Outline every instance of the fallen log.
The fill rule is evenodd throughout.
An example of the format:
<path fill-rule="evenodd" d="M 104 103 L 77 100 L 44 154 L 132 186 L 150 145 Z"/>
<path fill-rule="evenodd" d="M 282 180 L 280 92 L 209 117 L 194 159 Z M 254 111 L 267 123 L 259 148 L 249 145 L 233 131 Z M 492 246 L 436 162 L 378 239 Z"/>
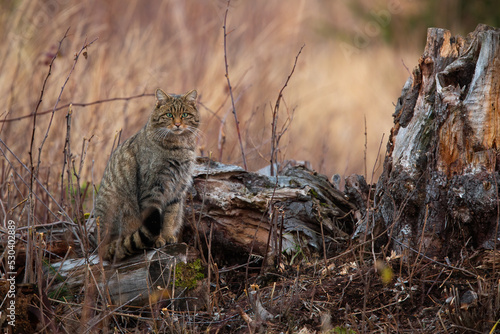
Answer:
<path fill-rule="evenodd" d="M 91 286 L 96 287 L 95 294 L 112 306 L 142 306 L 154 304 L 158 301 L 168 299 L 176 301 L 178 307 L 181 300 L 186 301 L 181 308 L 186 308 L 186 302 L 190 307 L 205 308 L 207 301 L 207 289 L 204 294 L 199 288 L 204 285 L 203 276 L 195 276 L 203 272 L 200 264 L 196 270 L 183 264 L 193 263 L 199 254 L 185 244 L 171 244 L 161 249 L 146 252 L 127 259 L 117 264 L 105 262 L 101 264 L 97 255 L 92 255 L 88 258 L 77 258 L 51 264 L 47 271 L 48 276 L 56 277 L 56 283 L 50 287 L 51 295 L 55 298 L 73 299 L 74 296 L 83 296 L 86 287 Z M 192 297 L 193 292 L 197 297 Z"/>
<path fill-rule="evenodd" d="M 188 202 L 186 217 L 192 217 L 190 226 L 191 230 L 203 235 L 202 240 L 208 240 L 212 234 L 211 246 L 222 251 L 220 255 L 223 261 L 242 255 L 247 258 L 249 254 L 265 257 L 282 253 L 292 254 L 298 250 L 309 253 L 335 252 L 340 244 L 345 245 L 349 238 L 353 228 L 353 213 L 358 209 L 344 193 L 334 187 L 325 176 L 301 166 L 288 167 L 276 177 L 248 172 L 237 166 L 230 166 L 199 158 L 194 179 L 193 196 Z"/>

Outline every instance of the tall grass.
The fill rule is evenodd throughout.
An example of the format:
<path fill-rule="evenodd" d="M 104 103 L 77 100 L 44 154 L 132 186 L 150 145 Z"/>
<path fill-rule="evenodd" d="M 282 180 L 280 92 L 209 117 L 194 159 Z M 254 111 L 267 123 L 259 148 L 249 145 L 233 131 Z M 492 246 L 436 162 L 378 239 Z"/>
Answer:
<path fill-rule="evenodd" d="M 21 265 L 25 271 L 17 278 L 27 283 L 38 283 L 39 290 L 47 284 L 42 275 L 42 258 L 33 255 L 46 250 L 56 253 L 55 248 L 44 246 L 43 235 L 34 233 L 38 227 L 48 223 L 61 224 L 71 232 L 78 253 L 88 256 L 92 250 L 85 221 L 86 214 L 92 211 L 93 199 L 110 153 L 121 138 L 127 138 L 143 126 L 154 103 L 152 93 L 157 86 L 171 93 L 181 93 L 194 88 L 198 90 L 202 116 L 200 154 L 209 155 L 226 163 L 242 164 L 242 148 L 245 153 L 248 169 L 257 170 L 273 161 L 286 159 L 310 160 L 315 168 L 326 174 L 362 172 L 365 163 L 373 165 L 382 132 L 390 130 L 392 106 L 407 72 L 387 46 L 360 47 L 353 41 L 343 41 L 355 49 L 355 54 L 347 55 L 330 35 L 325 36 L 317 30 L 316 23 L 330 20 L 324 14 L 326 10 L 336 12 L 321 1 L 312 3 L 296 0 L 285 6 L 279 1 L 232 2 L 225 22 L 226 1 L 129 1 L 126 6 L 118 1 L 4 1 L 0 21 L 0 100 L 2 107 L 0 137 L 0 187 L 4 220 L 11 219 L 16 223 L 20 248 L 28 255 Z M 365 148 L 365 116 L 369 131 L 366 163 L 363 158 Z M 293 65 L 294 71 L 282 95 L 278 97 L 289 75 Z M 230 76 L 232 89 L 230 93 L 226 76 Z M 241 123 L 236 132 L 235 119 Z M 273 107 L 278 98 L 279 107 Z M 237 135 L 242 139 L 241 149 Z M 284 125 L 287 133 L 280 132 Z"/>
<path fill-rule="evenodd" d="M 200 94 L 199 99 L 202 116 L 200 152 L 227 163 L 243 164 L 238 135 L 240 134 L 249 170 L 256 170 L 269 164 L 273 152 L 273 161 L 286 159 L 309 160 L 314 168 L 327 175 L 361 173 L 375 163 L 382 133 L 390 131 L 392 106 L 408 73 L 400 60 L 404 56 L 412 64 L 417 55 L 395 52 L 380 40 L 382 35 L 371 35 L 369 44 L 359 44 L 348 17 L 344 26 L 333 26 L 333 32 L 325 32 L 319 26 L 332 26 L 332 16 L 350 12 L 345 5 L 332 5 L 323 1 L 294 0 L 286 5 L 279 1 L 256 0 L 251 2 L 233 1 L 224 23 L 227 1 L 128 1 L 126 5 L 119 1 L 38 0 L 34 1 L 3 1 L 0 19 L 0 104 L 1 192 L 6 217 L 15 221 L 18 227 L 34 227 L 52 222 L 65 221 L 75 224 L 74 237 L 80 241 L 79 249 L 84 253 L 89 250 L 84 216 L 92 210 L 94 196 L 110 153 L 119 140 L 129 137 L 143 126 L 154 103 L 153 90 L 158 87 L 173 93 L 180 93 L 196 88 Z M 274 104 L 289 75 L 297 54 L 305 43 L 281 100 L 277 119 Z M 29 254 L 36 245 L 35 235 L 28 235 L 24 241 Z M 33 281 L 33 262 L 26 261 L 27 271 L 23 281 Z M 288 128 L 275 148 L 272 138 L 284 125 Z M 239 133 L 236 129 L 233 111 L 238 115 Z M 226 70 L 231 79 L 232 97 L 229 91 Z"/>
<path fill-rule="evenodd" d="M 86 41 L 100 38 L 87 51 L 88 59 L 81 59 L 64 90 L 59 106 L 71 103 L 85 103 L 104 99 L 150 93 L 157 87 L 177 94 L 195 87 L 200 93 L 204 138 L 200 144 L 205 154 L 211 153 L 225 162 L 242 164 L 234 128 L 224 71 L 222 23 L 225 1 L 151 1 L 146 4 L 135 0 L 124 6 L 118 1 L 89 1 L 84 3 L 68 0 L 49 1 L 9 2 L 1 16 L 2 32 L 0 74 L 0 99 L 3 107 L 2 119 L 8 119 L 30 114 L 34 111 L 48 64 L 67 28 L 71 29 L 55 61 L 39 111 L 51 110 L 73 63 L 74 55 Z M 361 172 L 363 166 L 362 153 L 364 149 L 364 115 L 368 123 L 368 164 L 373 163 L 381 133 L 390 130 L 392 106 L 407 75 L 400 59 L 406 57 L 409 64 L 415 61 L 416 55 L 395 54 L 386 46 L 361 49 L 352 57 L 347 58 L 333 38 L 321 36 L 314 27 L 321 20 L 322 4 L 297 1 L 286 6 L 277 1 L 259 1 L 250 3 L 233 2 L 228 19 L 227 56 L 249 169 L 256 170 L 269 163 L 270 145 L 271 105 L 284 82 L 300 47 L 306 45 L 285 95 L 286 109 L 294 114 L 294 120 L 283 146 L 282 155 L 289 159 L 310 160 L 313 166 L 327 174 Z M 70 140 L 78 146 L 84 138 L 92 138 L 89 144 L 83 176 L 88 181 L 93 160 L 94 175 L 98 180 L 105 165 L 115 135 L 122 129 L 122 137 L 128 137 L 142 127 L 154 102 L 152 97 L 145 96 L 134 100 L 98 104 L 86 107 L 73 106 L 73 124 Z M 65 109 L 56 112 L 41 158 L 44 168 L 56 173 L 61 163 L 60 156 L 64 143 Z M 26 118 L 19 121 L 4 123 L 1 136 L 9 147 L 21 158 L 26 158 L 28 134 L 34 119 Z M 34 147 L 38 147 L 45 133 L 51 113 L 38 116 Z"/>
<path fill-rule="evenodd" d="M 43 234 L 33 234 L 33 228 L 48 224 L 67 227 L 84 256 L 91 249 L 85 223 L 109 155 L 119 141 L 130 136 L 143 126 L 154 103 L 152 93 L 157 86 L 171 93 L 181 93 L 194 88 L 198 90 L 202 116 L 200 153 L 227 163 L 243 164 L 233 111 L 237 114 L 248 170 L 258 170 L 273 160 L 293 159 L 311 161 L 313 168 L 328 175 L 362 173 L 375 166 L 374 179 L 379 173 L 378 166 L 382 134 L 391 131 L 393 106 L 409 71 L 406 67 L 415 64 L 422 49 L 424 32 L 409 36 L 407 48 L 395 48 L 385 42 L 404 19 L 422 11 L 423 2 L 399 1 L 401 9 L 390 9 L 387 1 L 268 0 L 232 1 L 229 9 L 225 33 L 222 28 L 227 1 L 150 0 L 146 1 L 5 0 L 0 2 L 0 197 L 3 238 L 7 219 L 15 220 L 18 244 L 28 255 L 24 262 L 24 282 L 37 284 L 39 290 L 50 284 L 42 274 L 42 252 L 56 252 L 56 247 L 48 247 Z M 88 312 L 75 321 L 76 326 L 95 316 L 89 301 Z M 276 148 L 276 134 L 284 125 L 287 129 Z M 38 300 L 39 309 L 50 314 L 52 308 Z M 274 104 L 286 81 L 286 87 L 278 108 Z M 228 90 L 225 56 L 233 94 Z M 94 300 L 95 291 L 88 291 L 85 300 Z M 293 288 L 289 299 L 299 303 Z M 69 256 L 66 246 L 60 258 Z M 224 53 L 224 36 L 228 47 Z M 288 77 L 293 66 L 293 77 Z"/>
<path fill-rule="evenodd" d="M 316 23 L 329 19 L 320 16 L 329 8 L 321 1 L 294 0 L 285 6 L 279 1 L 258 0 L 250 2 L 234 1 L 229 9 L 225 31 L 222 30 L 227 1 L 129 1 L 125 4 L 119 1 L 36 0 L 32 1 L 3 1 L 0 16 L 0 160 L 0 192 L 2 219 L 2 239 L 9 219 L 15 221 L 17 236 L 17 268 L 23 268 L 16 278 L 17 282 L 35 283 L 38 295 L 45 298 L 44 288 L 54 283 L 42 274 L 46 258 L 66 258 L 73 249 L 87 258 L 92 250 L 85 221 L 109 155 L 121 138 L 127 138 L 143 126 L 154 103 L 152 93 L 157 86 L 171 93 L 181 93 L 194 88 L 198 90 L 202 116 L 200 152 L 227 163 L 243 164 L 233 113 L 237 113 L 240 132 L 249 170 L 256 170 L 270 163 L 272 151 L 274 161 L 286 159 L 310 160 L 315 168 L 327 174 L 361 172 L 363 168 L 365 115 L 369 124 L 368 164 L 374 162 L 381 133 L 390 129 L 392 106 L 407 72 L 386 45 L 360 49 L 351 57 L 342 52 L 332 35 L 325 36 L 317 30 Z M 59 245 L 41 232 L 40 227 L 49 223 L 67 229 L 73 248 Z M 91 302 L 96 300 L 91 287 L 85 294 L 81 322 L 93 319 Z M 42 313 L 52 318 L 53 310 L 48 301 L 32 301 Z M 293 65 L 295 70 L 281 97 L 277 97 L 290 74 Z M 395 76 L 376 77 L 386 67 Z M 273 139 L 285 125 L 287 130 L 278 142 Z M 41 327 L 54 325 L 42 317 Z M 228 88 L 227 74 L 231 77 L 232 97 Z M 297 62 L 295 57 L 304 45 Z M 281 98 L 279 108 L 273 106 Z"/>

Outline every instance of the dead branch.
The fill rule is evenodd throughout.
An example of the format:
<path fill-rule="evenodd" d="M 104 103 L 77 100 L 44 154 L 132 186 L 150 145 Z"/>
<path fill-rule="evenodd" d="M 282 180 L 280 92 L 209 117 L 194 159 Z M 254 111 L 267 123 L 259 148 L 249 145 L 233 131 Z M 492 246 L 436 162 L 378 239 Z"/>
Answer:
<path fill-rule="evenodd" d="M 99 104 L 117 101 L 128 101 L 139 98 L 146 97 L 155 96 L 151 93 L 143 93 L 141 94 L 135 95 L 127 97 L 119 97 L 104 99 L 99 100 L 90 102 L 83 103 L 81 102 L 64 104 L 64 105 L 54 108 L 35 113 L 38 116 L 48 114 L 54 111 L 58 111 L 67 108 L 71 106 L 86 107 L 94 105 Z M 0 120 L 0 123 L 12 122 L 17 121 L 28 118 L 35 117 L 34 113 L 29 114 L 21 116 L 14 118 Z"/>
<path fill-rule="evenodd" d="M 225 73 L 225 77 L 226 77 L 232 105 L 232 112 L 234 116 L 235 120 L 236 131 L 237 133 L 241 151 L 242 159 L 243 166 L 246 171 L 247 167 L 246 159 L 239 126 L 239 122 L 236 111 L 234 98 L 230 80 L 229 75 L 227 55 L 227 35 L 226 27 L 227 17 L 229 9 L 230 4 L 230 0 L 228 0 L 225 14 L 224 19 L 223 27 L 224 37 L 224 47 Z"/>
<path fill-rule="evenodd" d="M 278 115 L 279 111 L 280 103 L 283 97 L 283 92 L 292 76 L 295 70 L 297 63 L 299 57 L 302 51 L 305 46 L 305 43 L 300 49 L 295 58 L 294 64 L 291 71 L 286 80 L 283 86 L 280 90 L 272 113 L 271 136 L 271 149 L 270 170 L 271 176 L 275 176 L 274 166 L 277 164 L 277 155 L 279 143 L 280 139 L 284 132 L 283 129 L 278 136 L 277 129 Z M 287 122 L 285 120 L 285 125 Z"/>

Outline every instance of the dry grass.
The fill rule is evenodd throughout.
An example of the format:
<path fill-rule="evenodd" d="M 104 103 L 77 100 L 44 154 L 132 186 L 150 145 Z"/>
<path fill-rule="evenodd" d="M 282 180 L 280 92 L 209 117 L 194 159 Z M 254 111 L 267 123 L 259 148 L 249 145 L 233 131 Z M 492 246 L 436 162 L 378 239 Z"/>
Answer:
<path fill-rule="evenodd" d="M 136 0 L 124 6 L 118 1 L 89 1 L 55 0 L 51 2 L 7 1 L 1 14 L 0 82 L 1 120 L 0 137 L 9 151 L 2 158 L 3 174 L 0 179 L 19 188 L 15 197 L 11 196 L 7 207 L 12 208 L 28 196 L 31 179 L 28 171 L 33 167 L 47 191 L 41 191 L 47 198 L 51 192 L 56 200 L 63 198 L 66 186 L 61 183 L 64 168 L 74 161 L 78 176 L 76 188 L 85 187 L 90 200 L 92 187 L 99 183 L 110 152 L 119 139 L 128 137 L 142 127 L 154 103 L 152 93 L 157 86 L 169 92 L 179 93 L 197 88 L 202 116 L 200 153 L 226 163 L 242 164 L 230 97 L 225 76 L 223 20 L 227 1 L 150 1 L 147 6 Z M 418 57 L 416 52 L 396 52 L 381 40 L 383 27 L 360 44 L 356 30 L 367 22 L 356 17 L 346 5 L 318 1 L 310 3 L 298 0 L 284 7 L 279 1 L 258 0 L 250 3 L 238 1 L 231 3 L 227 25 L 227 56 L 236 112 L 240 123 L 240 131 L 249 170 L 257 170 L 269 164 L 271 157 L 271 126 L 274 103 L 290 72 L 299 49 L 305 44 L 293 76 L 285 89 L 278 116 L 278 131 L 289 118 L 291 123 L 276 152 L 279 159 L 309 160 L 315 169 L 327 175 L 369 174 L 377 159 L 382 136 L 390 130 L 394 103 L 408 74 L 401 60 L 413 65 Z M 33 216 L 37 224 L 51 222 L 61 209 L 54 200 L 35 209 L 40 213 Z M 19 206 L 12 217 L 23 225 L 29 217 L 23 206 Z M 394 21 L 415 10 L 414 5 L 406 4 L 402 10 L 391 17 Z M 367 12 L 373 9 L 387 10 L 385 2 L 364 4 Z M 70 132 L 66 121 L 72 102 Z M 7 178 L 18 173 L 26 182 Z M 81 211 L 90 212 L 93 205 L 89 202 Z M 381 172 L 379 158 L 375 178 Z M 75 176 L 65 176 L 68 183 Z M 78 51 L 83 55 L 75 60 Z M 18 158 L 27 168 L 21 167 Z"/>
<path fill-rule="evenodd" d="M 241 164 L 224 73 L 222 22 L 226 1 L 189 2 L 175 1 L 154 1 L 145 6 L 137 0 L 123 7 L 120 2 L 82 2 L 59 0 L 48 4 L 42 1 L 30 2 L 12 2 L 10 10 L 3 11 L 1 21 L 3 27 L 0 79 L 0 98 L 3 108 L 2 118 L 8 119 L 30 114 L 34 111 L 49 62 L 67 28 L 72 27 L 53 68 L 39 111 L 51 110 L 73 63 L 74 54 L 88 41 L 99 38 L 88 50 L 88 59 L 81 58 L 64 91 L 59 105 L 151 93 L 157 86 L 177 94 L 196 87 L 201 94 L 204 140 L 201 144 L 204 153 L 220 157 L 220 132 L 226 136 L 221 158 L 223 162 Z M 363 173 L 364 169 L 364 116 L 368 125 L 368 165 L 373 166 L 381 135 L 390 131 L 394 103 L 408 74 L 400 60 L 413 65 L 418 57 L 416 52 L 394 52 L 375 35 L 371 47 L 357 48 L 354 41 L 335 39 L 336 33 L 325 34 L 319 31 L 318 24 L 328 25 L 338 12 L 349 12 L 341 6 L 328 7 L 322 2 L 308 3 L 299 0 L 284 7 L 280 2 L 258 1 L 250 3 L 233 2 L 228 19 L 228 48 L 229 68 L 250 171 L 269 164 L 271 107 L 293 64 L 294 58 L 300 47 L 306 45 L 297 65 L 296 72 L 284 95 L 287 110 L 295 117 L 283 144 L 281 158 L 312 161 L 312 166 L 327 174 Z M 87 107 L 73 107 L 72 145 L 81 145 L 83 138 L 91 138 L 83 178 L 90 181 L 90 161 L 94 161 L 94 178 L 99 181 L 116 133 L 122 129 L 122 137 L 128 137 L 142 126 L 153 103 L 153 97 L 99 104 Z M 60 165 L 60 153 L 63 149 L 66 109 L 56 112 L 42 158 L 43 165 L 57 173 Z M 5 142 L 19 157 L 26 159 L 28 135 L 33 119 L 29 118 L 5 124 L 1 133 Z M 45 133 L 50 113 L 37 118 L 37 130 L 34 147 L 38 147 Z M 339 46 L 344 42 L 355 48 L 356 54 L 347 58 Z M 348 32 L 352 28 L 336 27 L 337 32 Z"/>
<path fill-rule="evenodd" d="M 227 1 L 137 1 L 88 1 L 62 0 L 2 1 L 0 16 L 0 116 L 3 121 L 0 125 L 0 197 L 3 237 L 7 219 L 13 219 L 17 224 L 18 242 L 33 259 L 16 259 L 25 269 L 25 282 L 38 283 L 39 290 L 45 284 L 41 273 L 44 244 L 43 236 L 31 234 L 25 227 L 63 221 L 74 228 L 73 239 L 79 239 L 83 254 L 89 250 L 84 216 L 92 210 L 94 187 L 98 185 L 110 152 L 119 138 L 129 137 L 143 125 L 153 104 L 152 93 L 157 86 L 173 94 L 196 88 L 200 94 L 203 138 L 200 142 L 200 153 L 228 163 L 242 164 L 225 72 L 222 25 Z M 249 170 L 258 170 L 269 163 L 271 150 L 271 128 L 273 107 L 301 46 L 305 44 L 292 77 L 285 90 L 279 113 L 279 128 L 287 118 L 294 118 L 280 143 L 278 159 L 310 160 L 314 168 L 327 175 L 368 174 L 368 182 L 379 151 L 382 135 L 391 129 L 393 108 L 408 73 L 403 61 L 411 68 L 421 53 L 425 31 L 408 42 L 411 48 L 393 48 L 382 41 L 385 24 L 378 22 L 380 30 L 357 40 L 357 31 L 366 29 L 366 24 L 381 21 L 359 18 L 388 8 L 385 1 L 358 1 L 363 15 L 356 14 L 347 2 L 292 0 L 286 2 L 262 0 L 235 1 L 231 4 L 227 25 L 227 54 L 231 81 Z M 330 263 L 338 268 L 347 263 L 359 263 L 359 269 L 350 276 L 329 274 L 316 263 L 307 263 L 301 268 L 287 268 L 286 276 L 277 286 L 276 295 L 281 297 L 280 322 L 273 322 L 269 330 L 298 331 L 297 323 L 306 323 L 308 328 L 320 328 L 322 314 L 338 317 L 337 322 L 328 320 L 330 327 L 346 324 L 360 332 L 381 330 L 370 316 L 374 314 L 390 328 L 397 328 L 399 320 L 405 318 L 397 289 L 382 284 L 371 263 L 364 263 L 365 257 L 356 258 L 348 251 Z M 199 331 L 209 328 L 227 328 L 226 319 L 237 331 L 246 327 L 243 321 L 233 309 L 222 322 L 213 321 L 213 314 L 177 314 L 167 315 L 162 326 L 169 327 L 174 318 L 187 321 L 184 327 L 170 332 Z M 402 8 L 390 15 L 394 24 L 420 9 L 414 2 L 400 2 Z M 221 307 L 246 306 L 244 296 L 236 300 L 228 288 L 221 300 Z M 407 305 L 421 310 L 425 300 L 423 290 L 419 290 Z M 230 284 L 238 285 L 244 272 L 236 271 L 224 279 Z M 261 293 L 267 307 L 275 304 L 267 286 Z M 441 326 L 435 316 L 431 326 L 411 320 L 421 329 Z M 413 276 L 396 265 L 391 264 L 403 279 Z M 366 291 L 375 286 L 372 305 Z M 49 310 L 43 301 L 35 300 L 40 309 Z M 488 283 L 483 291 L 494 291 L 496 285 Z M 435 269 L 440 275 L 449 274 L 438 265 Z M 322 283 L 325 294 L 315 295 Z M 76 317 L 76 313 L 67 312 L 64 317 Z M 424 281 L 429 273 L 415 277 Z M 499 307 L 487 309 L 491 314 Z M 347 317 L 351 307 L 355 312 Z"/>

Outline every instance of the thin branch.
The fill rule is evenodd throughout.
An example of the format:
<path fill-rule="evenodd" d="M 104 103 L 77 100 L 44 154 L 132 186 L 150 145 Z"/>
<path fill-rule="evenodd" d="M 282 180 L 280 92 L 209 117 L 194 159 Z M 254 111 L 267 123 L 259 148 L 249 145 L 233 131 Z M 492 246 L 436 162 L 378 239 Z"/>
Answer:
<path fill-rule="evenodd" d="M 48 114 L 57 111 L 68 108 L 70 105 L 74 107 L 76 106 L 81 107 L 85 107 L 103 103 L 118 101 L 128 101 L 130 100 L 148 96 L 154 96 L 154 93 L 144 93 L 128 97 L 118 97 L 106 99 L 99 100 L 85 103 L 70 103 L 47 110 L 39 112 L 36 115 L 37 116 Z M 1 123 L 11 122 L 33 117 L 35 116 L 35 113 L 30 114 L 21 116 L 14 118 L 0 120 L 0 124 Z"/>
<path fill-rule="evenodd" d="M 224 130 L 226 124 L 226 120 L 231 110 L 228 110 L 221 119 L 218 115 L 213 115 L 216 116 L 220 123 L 219 127 L 218 142 L 218 146 L 219 154 L 218 161 L 222 163 L 223 152 L 224 146 L 226 142 L 226 136 Z M 243 95 L 244 91 L 239 94 L 239 95 L 236 99 L 235 103 L 237 103 Z"/>
<path fill-rule="evenodd" d="M 64 199 L 65 195 L 64 186 L 64 172 L 66 168 L 66 164 L 69 160 L 70 152 L 70 136 L 71 122 L 72 110 L 72 106 L 70 105 L 66 116 L 67 122 L 67 127 L 65 143 L 63 150 L 64 159 L 63 161 L 63 165 L 61 173 L 61 196 L 60 205 L 64 207 Z"/>
<path fill-rule="evenodd" d="M 14 154 L 14 153 L 0 137 L 0 142 L 7 150 L 16 160 L 19 164 L 22 167 L 26 170 L 42 190 L 45 192 L 58 208 L 60 210 L 59 213 L 64 215 L 68 220 L 68 221 L 73 222 L 73 221 L 69 215 L 53 196 L 51 194 L 48 190 L 36 176 L 31 175 L 31 170 L 23 163 L 19 157 Z M 27 183 L 21 176 L 19 172 L 17 172 L 12 163 L 8 158 L 4 150 L 0 147 L 0 151 L 13 170 L 20 178 L 27 187 L 29 187 Z M 37 197 L 37 198 L 42 204 L 44 202 Z M 55 218 L 57 215 L 51 211 Z"/>
<path fill-rule="evenodd" d="M 39 150 L 38 160 L 37 165 L 36 174 L 38 174 L 39 167 L 41 163 L 41 155 L 42 149 L 48 137 L 48 134 L 50 130 L 53 119 L 57 106 L 61 99 L 64 90 L 75 68 L 79 58 L 82 52 L 84 51 L 99 38 L 95 38 L 94 40 L 89 43 L 85 42 L 80 50 L 75 56 L 73 65 L 62 87 L 58 97 L 52 111 L 51 118 L 47 127 L 46 133 L 38 150 Z"/>
<path fill-rule="evenodd" d="M 224 49 L 225 71 L 225 76 L 227 80 L 229 92 L 230 94 L 232 106 L 232 110 L 235 120 L 236 129 L 240 146 L 244 169 L 247 170 L 247 165 L 243 146 L 239 126 L 239 122 L 236 111 L 235 107 L 235 103 L 234 99 L 228 71 L 227 48 L 227 33 L 226 28 L 227 16 L 229 9 L 230 4 L 230 0 L 228 0 L 225 14 L 224 19 L 223 29 L 224 35 Z"/>
<path fill-rule="evenodd" d="M 368 151 L 367 144 L 367 130 L 366 113 L 364 116 L 364 140 L 365 138 L 364 147 L 364 176 L 366 180 L 367 178 L 367 149 Z"/>
<path fill-rule="evenodd" d="M 293 116 L 295 111 L 295 107 L 290 114 L 288 107 L 286 107 L 287 112 L 288 116 L 284 123 L 283 124 L 279 132 L 277 132 L 277 136 L 275 139 L 276 155 L 276 160 L 274 161 L 277 161 L 277 153 L 281 151 L 280 147 L 280 143 L 283 136 L 288 130 L 288 129 L 290 125 L 293 120 Z M 286 106 L 286 102 L 284 99 L 285 104 Z M 270 139 L 273 141 L 273 138 Z M 278 172 L 278 171 L 279 170 L 275 171 Z"/>
<path fill-rule="evenodd" d="M 270 175 L 273 176 L 275 175 L 274 164 L 277 163 L 277 151 L 278 147 L 277 132 L 278 115 L 280 104 L 281 99 L 282 101 L 283 95 L 283 90 L 287 87 L 288 83 L 294 72 L 297 64 L 298 59 L 302 51 L 305 46 L 305 43 L 300 49 L 295 58 L 294 64 L 290 73 L 285 82 L 285 83 L 279 92 L 274 109 L 273 110 L 272 121 L 271 148 L 270 171 Z"/>
<path fill-rule="evenodd" d="M 471 276 L 475 278 L 479 278 L 480 277 L 476 274 L 463 268 L 458 267 L 444 263 L 438 261 L 425 255 L 425 254 L 421 253 L 417 250 L 399 241 L 393 237 L 392 236 L 392 240 L 401 246 L 406 248 L 425 259 L 440 266 L 455 270 L 461 271 L 463 273 Z"/>
<path fill-rule="evenodd" d="M 48 72 L 43 83 L 39 99 L 34 111 L 32 114 L 33 116 L 33 127 L 31 140 L 29 154 L 30 158 L 30 162 L 32 169 L 32 173 L 33 171 L 33 159 L 32 152 L 33 148 L 36 129 L 36 126 L 37 112 L 42 102 L 45 89 L 48 79 L 51 74 L 52 67 L 55 60 L 60 51 L 62 43 L 67 36 L 69 29 L 68 27 L 63 37 L 59 42 L 58 50 L 57 51 L 52 58 L 50 63 Z M 4 122 L 8 120 L 3 120 Z"/>
<path fill-rule="evenodd" d="M 29 151 L 30 167 L 30 171 L 31 175 L 29 189 L 29 208 L 27 225 L 29 226 L 33 225 L 32 219 L 34 219 L 35 211 L 34 189 L 35 179 L 37 177 L 40 163 L 39 163 L 35 171 L 33 156 L 33 149 L 36 131 L 36 118 L 37 112 L 43 100 L 46 85 L 51 74 L 53 64 L 60 51 L 62 43 L 66 38 L 69 30 L 68 28 L 59 43 L 57 52 L 53 56 L 49 65 L 49 69 L 43 83 L 39 99 L 34 111 L 33 126 L 31 135 L 31 139 Z M 26 268 L 23 283 L 32 283 L 35 279 L 35 274 L 33 271 L 33 262 L 30 254 L 33 254 L 33 244 L 32 235 L 29 233 L 27 237 Z M 39 156 L 39 160 L 40 162 L 40 154 Z"/>

